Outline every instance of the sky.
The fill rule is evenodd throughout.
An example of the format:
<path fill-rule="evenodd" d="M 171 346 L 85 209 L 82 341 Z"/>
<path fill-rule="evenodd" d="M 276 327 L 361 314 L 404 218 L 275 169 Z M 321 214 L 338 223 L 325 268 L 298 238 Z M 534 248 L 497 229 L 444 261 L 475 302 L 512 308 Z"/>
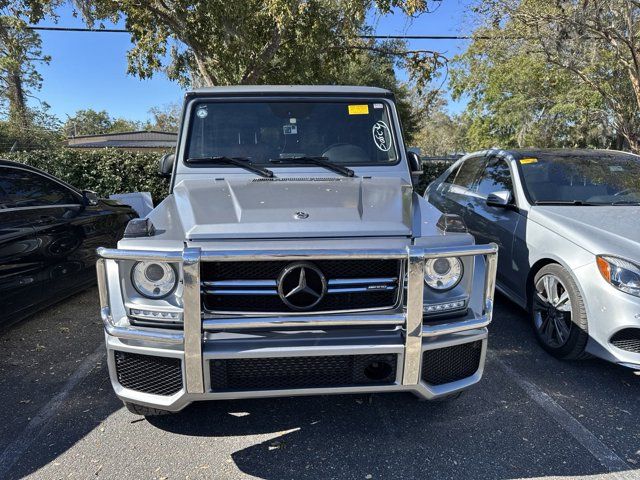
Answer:
<path fill-rule="evenodd" d="M 177 83 L 169 81 L 163 73 L 156 73 L 152 79 L 142 80 L 128 74 L 126 54 L 131 46 L 129 35 L 125 33 L 105 33 L 40 31 L 43 52 L 52 58 L 49 65 L 41 65 L 39 69 L 43 77 L 43 89 L 35 95 L 50 105 L 51 112 L 63 120 L 80 109 L 106 110 L 111 116 L 143 121 L 149 118 L 148 110 L 152 107 L 182 101 L 184 91 Z M 377 35 L 453 35 L 469 33 L 469 24 L 466 7 L 472 0 L 442 0 L 436 11 L 413 19 L 398 14 L 370 18 Z M 436 41 L 414 40 L 408 45 L 413 49 L 423 49 L 436 50 L 450 57 L 464 50 L 467 42 L 443 40 Z M 59 10 L 58 26 L 73 27 L 84 27 L 82 21 L 72 15 L 72 9 L 67 6 Z M 463 101 L 450 103 L 449 108 L 454 114 L 458 112 L 465 106 Z M 39 25 L 55 25 L 51 20 L 45 20 Z"/>

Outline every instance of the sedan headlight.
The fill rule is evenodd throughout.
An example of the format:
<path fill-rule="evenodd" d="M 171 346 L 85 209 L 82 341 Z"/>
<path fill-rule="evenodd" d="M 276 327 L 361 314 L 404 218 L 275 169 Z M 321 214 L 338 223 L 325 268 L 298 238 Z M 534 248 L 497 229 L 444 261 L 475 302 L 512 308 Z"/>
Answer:
<path fill-rule="evenodd" d="M 168 263 L 143 261 L 135 264 L 132 270 L 132 283 L 137 292 L 143 296 L 152 299 L 159 299 L 167 296 L 174 290 L 177 284 L 177 276 L 174 267 Z"/>
<path fill-rule="evenodd" d="M 446 258 L 428 259 L 425 265 L 425 284 L 431 288 L 438 291 L 445 291 L 454 288 L 460 281 L 463 275 L 463 266 L 461 260 L 455 257 L 450 257 Z"/>
<path fill-rule="evenodd" d="M 597 256 L 597 264 L 600 272 L 606 281 L 623 292 L 640 297 L 640 268 L 639 266 L 621 258 L 609 256 Z"/>

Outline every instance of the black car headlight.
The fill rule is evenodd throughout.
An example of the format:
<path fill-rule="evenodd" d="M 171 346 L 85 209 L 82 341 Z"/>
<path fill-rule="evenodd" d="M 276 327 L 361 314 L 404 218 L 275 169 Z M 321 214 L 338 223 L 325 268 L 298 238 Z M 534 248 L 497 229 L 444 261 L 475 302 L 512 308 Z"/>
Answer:
<path fill-rule="evenodd" d="M 597 264 L 600 272 L 606 281 L 618 289 L 629 294 L 640 297 L 640 266 L 626 260 L 617 257 L 607 256 L 597 256 Z"/>
<path fill-rule="evenodd" d="M 177 276 L 176 271 L 171 264 L 162 262 L 151 262 L 144 261 L 136 263 L 133 267 L 131 277 L 132 283 L 137 292 L 143 296 L 152 299 L 159 299 L 165 297 L 174 291 L 177 284 Z"/>
<path fill-rule="evenodd" d="M 435 290 L 440 291 L 445 291 L 453 288 L 461 281 L 463 274 L 463 268 L 462 261 L 456 257 L 448 257 L 444 258 L 430 259 L 426 261 L 424 280 L 426 285 Z"/>

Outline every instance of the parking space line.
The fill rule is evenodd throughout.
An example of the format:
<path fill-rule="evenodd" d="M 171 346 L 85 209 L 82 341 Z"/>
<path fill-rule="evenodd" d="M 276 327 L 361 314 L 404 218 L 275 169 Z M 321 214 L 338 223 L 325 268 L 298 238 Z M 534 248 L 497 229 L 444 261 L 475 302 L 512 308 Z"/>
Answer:
<path fill-rule="evenodd" d="M 630 472 L 631 467 L 613 451 L 602 442 L 589 430 L 551 397 L 537 386 L 526 379 L 503 361 L 494 352 L 488 352 L 487 358 L 500 368 L 539 406 L 590 453 L 603 466 L 611 473 L 611 478 L 624 479 L 637 478 L 637 473 Z"/>
<path fill-rule="evenodd" d="M 62 404 L 72 391 L 82 380 L 88 376 L 95 367 L 97 363 L 105 354 L 105 347 L 101 343 L 96 350 L 86 358 L 79 368 L 71 375 L 61 390 L 54 396 L 49 401 L 45 406 L 41 408 L 36 416 L 32 418 L 23 431 L 4 450 L 0 456 L 0 478 L 5 478 L 7 474 L 25 452 L 38 437 L 40 433 L 55 415 Z"/>

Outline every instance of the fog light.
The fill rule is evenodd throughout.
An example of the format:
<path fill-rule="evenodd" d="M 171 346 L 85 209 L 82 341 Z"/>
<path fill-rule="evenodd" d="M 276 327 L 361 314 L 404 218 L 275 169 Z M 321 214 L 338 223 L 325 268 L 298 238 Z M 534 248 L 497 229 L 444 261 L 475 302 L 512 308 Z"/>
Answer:
<path fill-rule="evenodd" d="M 463 309 L 466 305 L 466 300 L 455 300 L 457 301 L 439 303 L 435 304 L 425 304 L 423 309 L 424 313 L 430 314 L 434 314 L 443 313 L 451 311 L 459 310 Z"/>
<path fill-rule="evenodd" d="M 158 320 L 181 321 L 182 319 L 182 315 L 180 312 L 160 311 L 150 310 L 144 309 L 140 309 L 130 308 L 130 316 L 140 319 L 149 320 Z"/>

